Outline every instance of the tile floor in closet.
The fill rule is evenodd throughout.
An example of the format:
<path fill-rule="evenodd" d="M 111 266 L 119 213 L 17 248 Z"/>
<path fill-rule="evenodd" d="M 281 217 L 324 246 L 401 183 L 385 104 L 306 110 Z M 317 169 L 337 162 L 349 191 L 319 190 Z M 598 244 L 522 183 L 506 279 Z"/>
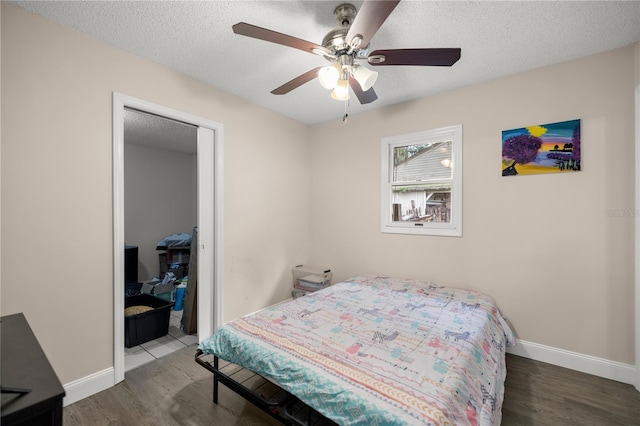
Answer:
<path fill-rule="evenodd" d="M 180 322 L 182 317 L 183 311 L 177 311 L 171 310 L 170 321 L 168 334 L 157 339 L 129 348 L 125 348 L 125 373 L 149 362 L 178 350 L 198 343 L 197 335 L 186 335 L 180 328 Z"/>

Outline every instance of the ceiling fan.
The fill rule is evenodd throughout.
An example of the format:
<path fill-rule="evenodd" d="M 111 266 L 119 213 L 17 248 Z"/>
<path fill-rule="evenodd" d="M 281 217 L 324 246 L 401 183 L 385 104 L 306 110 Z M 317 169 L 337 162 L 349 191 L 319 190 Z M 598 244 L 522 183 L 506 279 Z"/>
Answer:
<path fill-rule="evenodd" d="M 232 25 L 234 33 L 291 47 L 325 57 L 332 65 L 315 68 L 295 78 L 270 92 L 277 95 L 283 95 L 317 77 L 325 88 L 332 90 L 332 98 L 345 101 L 349 99 L 349 88 L 351 88 L 361 104 L 371 103 L 378 98 L 372 87 L 376 80 L 378 73 L 360 64 L 365 62 L 372 66 L 451 66 L 460 59 L 461 48 L 419 48 L 378 50 L 368 53 L 370 40 L 401 0 L 370 1 L 365 0 L 358 13 L 354 5 L 346 3 L 340 5 L 333 11 L 338 25 L 325 35 L 320 45 L 291 36 L 242 22 Z"/>

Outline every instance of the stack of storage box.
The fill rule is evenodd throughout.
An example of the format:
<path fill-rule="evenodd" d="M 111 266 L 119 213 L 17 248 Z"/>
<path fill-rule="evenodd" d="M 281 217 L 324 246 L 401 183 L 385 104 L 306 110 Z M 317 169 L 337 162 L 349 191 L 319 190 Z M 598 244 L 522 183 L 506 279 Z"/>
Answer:
<path fill-rule="evenodd" d="M 294 288 L 291 295 L 296 298 L 327 287 L 331 285 L 332 273 L 329 268 L 323 268 L 307 265 L 298 265 L 292 269 L 294 284 Z"/>

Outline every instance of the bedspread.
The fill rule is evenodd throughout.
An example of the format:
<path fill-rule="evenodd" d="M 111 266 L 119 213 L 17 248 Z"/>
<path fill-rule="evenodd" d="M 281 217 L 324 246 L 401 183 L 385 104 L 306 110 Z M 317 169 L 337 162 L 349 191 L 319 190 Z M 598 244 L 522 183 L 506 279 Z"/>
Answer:
<path fill-rule="evenodd" d="M 430 425 L 500 425 L 506 373 L 505 347 L 516 343 L 512 333 L 492 298 L 478 292 L 437 286 L 424 281 L 362 275 L 285 303 L 274 306 L 225 324 L 200 345 L 200 349 L 277 381 L 285 389 L 327 417 L 342 425 L 364 424 L 369 425 L 423 424 Z"/>

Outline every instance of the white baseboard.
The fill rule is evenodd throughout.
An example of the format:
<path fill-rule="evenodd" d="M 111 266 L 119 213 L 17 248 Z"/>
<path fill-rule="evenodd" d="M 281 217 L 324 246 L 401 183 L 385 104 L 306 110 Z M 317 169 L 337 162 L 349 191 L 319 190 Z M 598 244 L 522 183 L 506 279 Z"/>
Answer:
<path fill-rule="evenodd" d="M 73 403 L 114 386 L 115 381 L 114 368 L 112 367 L 106 369 L 69 383 L 65 384 L 64 387 L 66 394 L 63 400 L 63 406 L 67 406 Z"/>
<path fill-rule="evenodd" d="M 517 346 L 506 348 L 508 353 L 582 372 L 633 385 L 635 381 L 635 366 L 605 359 L 582 354 L 518 339 Z M 115 382 L 114 367 L 103 370 L 64 385 L 66 394 L 62 405 L 66 406 L 114 386 Z"/>
<path fill-rule="evenodd" d="M 635 367 L 631 365 L 561 349 L 522 340 L 517 340 L 517 346 L 507 348 L 507 353 L 520 356 L 574 370 L 621 382 L 633 385 L 635 382 Z"/>

